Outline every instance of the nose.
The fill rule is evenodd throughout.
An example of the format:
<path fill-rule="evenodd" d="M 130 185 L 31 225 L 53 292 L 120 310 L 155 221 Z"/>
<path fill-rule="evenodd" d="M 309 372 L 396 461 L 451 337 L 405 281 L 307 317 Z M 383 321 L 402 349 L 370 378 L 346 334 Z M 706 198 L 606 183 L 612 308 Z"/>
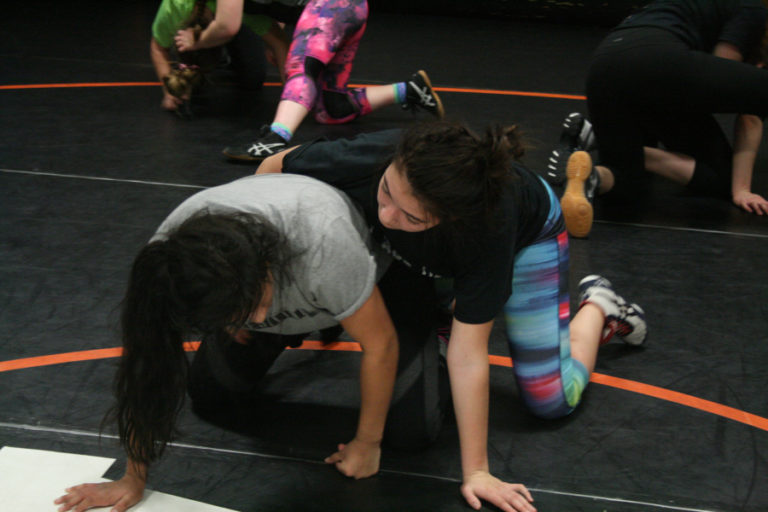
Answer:
<path fill-rule="evenodd" d="M 382 224 L 386 227 L 390 228 L 394 227 L 398 223 L 396 222 L 397 216 L 397 208 L 392 205 L 381 205 L 379 211 L 379 219 Z"/>
<path fill-rule="evenodd" d="M 250 322 L 258 324 L 265 321 L 268 313 L 268 307 L 263 307 L 259 306 L 255 311 L 250 314 L 249 320 Z"/>

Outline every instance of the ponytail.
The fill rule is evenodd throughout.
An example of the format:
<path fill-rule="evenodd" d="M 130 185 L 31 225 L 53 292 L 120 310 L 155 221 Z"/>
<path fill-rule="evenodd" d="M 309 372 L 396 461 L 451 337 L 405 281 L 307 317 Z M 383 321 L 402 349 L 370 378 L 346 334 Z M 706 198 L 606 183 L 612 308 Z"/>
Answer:
<path fill-rule="evenodd" d="M 182 406 L 186 387 L 187 361 L 183 348 L 181 327 L 170 304 L 170 294 L 173 286 L 169 268 L 168 242 L 154 242 L 143 248 L 135 260 L 130 275 L 121 315 L 123 351 L 114 385 L 117 403 L 110 414 L 117 421 L 119 436 L 129 458 L 147 465 L 161 456 L 165 447 L 176 435 L 175 423 Z"/>
<path fill-rule="evenodd" d="M 116 404 L 104 421 L 117 421 L 120 439 L 129 457 L 136 462 L 148 464 L 161 456 L 166 446 L 177 434 L 175 425 L 183 404 L 186 391 L 188 363 L 183 346 L 183 336 L 189 332 L 214 333 L 243 325 L 255 307 L 260 303 L 267 284 L 271 282 L 277 291 L 286 277 L 285 269 L 291 256 L 286 239 L 269 221 L 256 215 L 232 214 L 211 214 L 204 212 L 185 221 L 164 240 L 153 241 L 143 248 L 134 260 L 122 306 L 121 316 L 123 351 L 115 381 Z"/>

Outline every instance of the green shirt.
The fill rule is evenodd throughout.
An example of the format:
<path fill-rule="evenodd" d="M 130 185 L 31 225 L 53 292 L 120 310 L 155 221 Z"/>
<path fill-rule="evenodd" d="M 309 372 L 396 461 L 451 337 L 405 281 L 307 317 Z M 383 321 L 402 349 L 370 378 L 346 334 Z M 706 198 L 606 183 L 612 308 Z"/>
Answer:
<path fill-rule="evenodd" d="M 196 0 L 162 0 L 152 26 L 152 35 L 159 45 L 164 48 L 170 48 L 173 44 L 173 39 L 176 32 L 181 29 L 192 13 Z M 261 36 L 268 32 L 273 21 L 270 17 L 262 15 L 243 14 L 243 23 L 256 34 Z M 216 0 L 207 0 L 206 5 L 213 13 L 216 9 Z"/>

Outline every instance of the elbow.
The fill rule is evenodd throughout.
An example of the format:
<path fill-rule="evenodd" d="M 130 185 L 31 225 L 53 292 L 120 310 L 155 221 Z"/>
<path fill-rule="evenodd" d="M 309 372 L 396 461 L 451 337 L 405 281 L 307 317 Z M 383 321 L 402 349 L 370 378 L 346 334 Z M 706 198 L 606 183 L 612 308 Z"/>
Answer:
<path fill-rule="evenodd" d="M 752 129 L 758 129 L 762 128 L 763 122 L 761 118 L 757 116 L 749 114 L 750 115 L 742 115 L 741 117 L 742 121 L 747 128 Z"/>
<path fill-rule="evenodd" d="M 228 41 L 236 36 L 240 29 L 240 22 L 230 21 L 221 25 L 220 30 L 220 35 Z"/>

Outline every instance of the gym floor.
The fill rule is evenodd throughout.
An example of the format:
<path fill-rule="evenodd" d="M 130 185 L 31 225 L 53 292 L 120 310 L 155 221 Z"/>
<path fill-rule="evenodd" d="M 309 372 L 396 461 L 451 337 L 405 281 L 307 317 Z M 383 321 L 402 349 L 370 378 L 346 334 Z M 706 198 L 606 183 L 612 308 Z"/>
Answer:
<path fill-rule="evenodd" d="M 261 125 L 271 120 L 281 90 L 274 72 L 261 92 L 245 93 L 225 84 L 212 88 L 193 105 L 194 118 L 185 120 L 160 110 L 160 91 L 149 60 L 150 28 L 157 2 L 71 2 L 41 1 L 15 4 L 7 13 L 0 46 L 0 445 L 117 457 L 106 477 L 120 478 L 125 460 L 109 425 L 98 438 L 101 418 L 112 402 L 111 385 L 117 359 L 117 311 L 132 258 L 172 208 L 198 190 L 253 173 L 254 166 L 228 164 L 220 154 L 223 146 L 250 139 Z M 725 202 L 691 197 L 675 185 L 652 181 L 652 195 L 598 204 L 591 237 L 571 242 L 572 287 L 587 273 L 605 274 L 622 294 L 645 307 L 650 334 L 647 347 L 637 350 L 615 343 L 602 347 L 593 381 L 579 410 L 563 421 L 534 419 L 519 402 L 501 329 L 492 334 L 491 406 L 489 448 L 492 472 L 506 480 L 524 483 L 532 490 L 539 511 L 768 511 L 768 311 L 768 219 L 747 214 Z M 286 351 L 269 375 L 264 404 L 248 427 L 235 430 L 207 423 L 185 409 L 180 422 L 181 437 L 151 473 L 149 488 L 239 511 L 310 511 L 469 510 L 459 492 L 461 472 L 455 423 L 449 418 L 437 443 L 421 452 L 385 451 L 378 476 L 353 482 L 321 462 L 339 443 L 349 439 L 355 428 L 357 352 L 306 349 Z M 608 28 L 529 21 L 372 13 L 353 69 L 352 83 L 377 84 L 401 81 L 420 68 L 429 72 L 450 116 L 480 128 L 493 121 L 521 126 L 532 145 L 524 162 L 539 172 L 558 139 L 562 117 L 573 111 L 585 112 L 583 85 L 588 57 Z M 327 127 L 308 119 L 297 132 L 296 142 L 404 126 L 421 117 L 390 106 L 346 126 Z M 753 189 L 768 195 L 768 154 L 760 153 Z"/>

